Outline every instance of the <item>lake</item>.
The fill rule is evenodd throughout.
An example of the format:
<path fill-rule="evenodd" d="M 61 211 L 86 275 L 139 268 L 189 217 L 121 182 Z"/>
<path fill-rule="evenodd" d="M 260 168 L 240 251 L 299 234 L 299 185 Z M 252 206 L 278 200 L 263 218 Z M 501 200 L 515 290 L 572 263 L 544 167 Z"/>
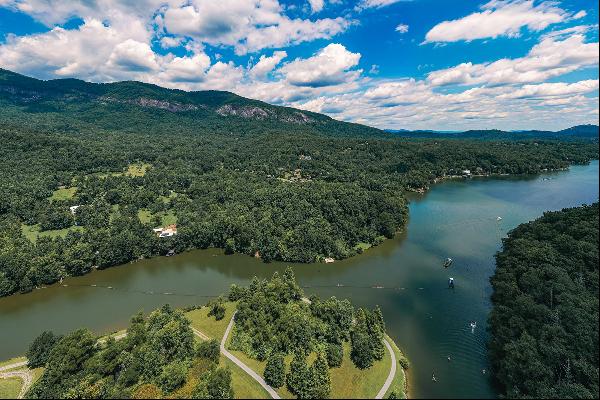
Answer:
<path fill-rule="evenodd" d="M 405 232 L 357 257 L 329 264 L 293 264 L 296 275 L 308 294 L 349 298 L 357 306 L 380 306 L 383 310 L 388 332 L 410 359 L 409 377 L 411 397 L 454 397 L 487 398 L 497 396 L 490 384 L 486 354 L 486 320 L 490 307 L 490 278 L 494 269 L 494 255 L 508 231 L 519 224 L 539 217 L 546 211 L 598 201 L 598 160 L 586 166 L 573 166 L 570 170 L 526 177 L 486 178 L 446 181 L 436 185 L 425 195 L 411 195 L 410 220 Z M 63 283 L 29 293 L 0 299 L 0 360 L 23 354 L 31 340 L 43 330 L 66 332 L 84 325 L 100 334 L 124 328 L 132 314 L 140 310 L 150 311 L 165 303 L 181 306 L 203 303 L 227 290 L 231 283 L 246 285 L 254 275 L 267 277 L 289 264 L 283 263 L 266 264 L 245 255 L 226 256 L 218 249 L 194 251 L 168 258 L 162 257 L 95 272 L 82 277 L 66 279 Z M 447 256 L 455 260 L 447 270 L 442 267 Z M 448 277 L 454 277 L 455 289 L 448 289 Z M 470 325 L 471 321 L 477 322 L 474 331 Z M 437 382 L 432 382 L 432 373 L 436 374 Z"/>

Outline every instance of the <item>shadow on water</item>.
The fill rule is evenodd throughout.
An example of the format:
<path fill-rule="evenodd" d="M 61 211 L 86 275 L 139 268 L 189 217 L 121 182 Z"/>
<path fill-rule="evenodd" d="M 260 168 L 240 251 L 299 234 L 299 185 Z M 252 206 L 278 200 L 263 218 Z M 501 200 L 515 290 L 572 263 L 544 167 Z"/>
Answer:
<path fill-rule="evenodd" d="M 165 303 L 180 306 L 205 303 L 209 298 L 225 292 L 232 283 L 246 285 L 253 276 L 268 277 L 290 264 L 307 293 L 351 299 L 356 306 L 382 307 L 389 333 L 409 357 L 412 366 L 409 373 L 412 397 L 448 397 L 487 398 L 497 396 L 483 370 L 489 370 L 486 355 L 486 321 L 490 306 L 489 298 L 491 291 L 489 279 L 494 269 L 494 255 L 508 231 L 521 223 L 536 218 L 546 211 L 598 201 L 598 161 L 586 166 L 576 166 L 567 171 L 524 178 L 472 179 L 465 181 L 447 181 L 436 185 L 425 195 L 410 194 L 410 219 L 405 232 L 356 257 L 331 264 L 309 264 L 265 263 L 244 255 L 225 256 L 220 249 L 195 250 L 173 257 L 161 257 L 94 272 L 86 276 L 66 279 L 63 283 L 68 286 L 55 285 L 26 294 L 0 299 L 0 359 L 22 354 L 33 338 L 43 330 L 66 332 L 84 325 L 100 334 L 126 326 L 130 316 L 141 309 L 149 311 Z M 449 256 L 455 261 L 450 268 L 444 270 L 443 262 Z M 450 277 L 454 277 L 455 289 L 449 289 L 447 282 Z M 472 331 L 470 321 L 476 321 L 476 328 Z M 432 373 L 436 374 L 437 382 L 431 380 Z"/>

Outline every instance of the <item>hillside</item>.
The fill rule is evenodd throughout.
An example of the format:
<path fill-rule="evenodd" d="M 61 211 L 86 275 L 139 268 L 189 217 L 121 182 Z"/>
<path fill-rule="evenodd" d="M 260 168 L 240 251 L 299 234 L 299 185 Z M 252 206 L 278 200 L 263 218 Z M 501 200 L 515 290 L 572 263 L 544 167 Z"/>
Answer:
<path fill-rule="evenodd" d="M 598 142 L 442 140 L 408 140 L 371 128 L 336 121 L 324 116 L 270 105 L 223 92 L 181 92 L 135 82 L 96 85 L 72 79 L 44 82 L 3 71 L 0 80 L 0 177 L 0 296 L 23 292 L 59 281 L 65 276 L 79 275 L 149 257 L 208 247 L 224 248 L 227 253 L 243 253 L 269 262 L 274 260 L 309 263 L 352 257 L 404 230 L 408 216 L 406 191 L 422 191 L 441 178 L 463 175 L 466 169 L 478 175 L 529 174 L 566 168 L 573 163 L 585 163 L 598 156 Z"/>
<path fill-rule="evenodd" d="M 257 132 L 266 132 L 284 128 L 292 132 L 321 133 L 332 135 L 386 135 L 382 131 L 361 125 L 337 121 L 325 115 L 286 107 L 276 106 L 223 91 L 207 91 L 187 92 L 139 82 L 91 83 L 75 79 L 63 79 L 44 81 L 0 69 L 0 103 L 2 110 L 0 114 L 6 124 L 10 123 L 19 124 L 23 117 L 28 118 L 28 124 L 54 130 L 73 131 L 85 129 L 157 133 L 169 131 L 177 133 L 213 133 L 215 126 L 222 127 L 226 133 L 239 134 Z"/>
<path fill-rule="evenodd" d="M 516 227 L 503 242 L 503 250 L 496 255 L 497 269 L 491 280 L 493 289 L 492 300 L 493 308 L 489 317 L 491 337 L 489 346 L 494 375 L 501 387 L 503 395 L 510 398 L 598 398 L 598 320 L 599 316 L 598 263 L 598 202 L 592 205 L 545 213 L 540 219 Z"/>

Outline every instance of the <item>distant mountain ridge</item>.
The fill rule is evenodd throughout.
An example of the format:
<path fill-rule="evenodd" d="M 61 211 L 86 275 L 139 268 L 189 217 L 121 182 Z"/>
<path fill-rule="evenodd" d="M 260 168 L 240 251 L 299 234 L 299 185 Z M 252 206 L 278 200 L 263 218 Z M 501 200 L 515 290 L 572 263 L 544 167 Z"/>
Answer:
<path fill-rule="evenodd" d="M 82 128 L 93 122 L 94 126 L 114 130 L 146 130 L 148 122 L 155 128 L 171 129 L 174 124 L 179 129 L 189 130 L 212 131 L 219 127 L 221 133 L 229 131 L 248 131 L 280 129 L 285 126 L 294 126 L 294 130 L 340 135 L 349 134 L 387 135 L 382 130 L 362 125 L 338 121 L 322 114 L 293 108 L 273 105 L 261 101 L 245 98 L 230 92 L 213 90 L 188 92 L 135 81 L 127 81 L 111 83 L 91 83 L 76 79 L 39 80 L 0 68 L 0 105 L 5 106 L 0 115 L 16 123 L 26 114 L 30 120 L 51 124 L 57 129 L 62 125 L 76 125 Z"/>
<path fill-rule="evenodd" d="M 413 131 L 401 129 L 399 130 L 386 129 L 385 131 L 401 137 L 412 138 L 442 138 L 465 139 L 478 139 L 489 140 L 508 139 L 512 140 L 525 139 L 562 139 L 566 140 L 573 139 L 581 139 L 598 140 L 599 136 L 599 125 L 579 125 L 557 131 L 530 130 L 516 131 L 506 131 L 494 129 L 486 130 L 448 131 L 420 130 Z"/>
<path fill-rule="evenodd" d="M 76 79 L 39 80 L 0 68 L 0 119 L 5 124 L 20 125 L 25 118 L 30 125 L 48 130 L 54 130 L 79 132 L 99 129 L 124 131 L 189 132 L 217 134 L 287 131 L 324 134 L 334 136 L 390 136 L 410 138 L 440 138 L 502 140 L 537 139 L 598 140 L 598 125 L 581 125 L 555 132 L 533 130 L 529 131 L 473 130 L 462 132 L 457 131 L 409 130 L 382 130 L 364 125 L 339 121 L 323 114 L 288 107 L 272 105 L 264 102 L 243 97 L 230 92 L 213 90 L 188 92 L 135 81 L 127 81 L 111 83 L 92 83 Z"/>

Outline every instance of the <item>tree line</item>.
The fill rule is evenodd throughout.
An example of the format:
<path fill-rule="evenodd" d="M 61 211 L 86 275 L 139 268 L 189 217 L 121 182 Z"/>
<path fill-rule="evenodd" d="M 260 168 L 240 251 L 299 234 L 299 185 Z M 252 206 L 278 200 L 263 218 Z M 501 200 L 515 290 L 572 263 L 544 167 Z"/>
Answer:
<path fill-rule="evenodd" d="M 227 368 L 219 367 L 219 343 L 213 340 L 195 344 L 190 324 L 182 312 L 166 305 L 146 316 L 140 313 L 132 317 L 126 336 L 118 341 L 112 337 L 100 339 L 86 329 L 78 329 L 63 336 L 56 336 L 51 332 L 44 332 L 33 341 L 27 353 L 29 368 L 45 367 L 43 374 L 27 392 L 27 398 L 41 399 L 54 398 L 135 398 L 139 399 L 172 397 L 176 398 L 229 399 L 235 397 L 231 384 L 231 371 Z"/>
<path fill-rule="evenodd" d="M 598 250 L 599 234 L 598 203 L 545 214 L 537 220 L 517 226 L 503 241 L 503 249 L 496 256 L 496 271 L 491 280 L 493 289 L 492 300 L 493 307 L 489 317 L 490 340 L 489 351 L 495 379 L 500 386 L 502 395 L 511 398 L 598 398 L 599 358 L 598 336 L 599 308 Z"/>

